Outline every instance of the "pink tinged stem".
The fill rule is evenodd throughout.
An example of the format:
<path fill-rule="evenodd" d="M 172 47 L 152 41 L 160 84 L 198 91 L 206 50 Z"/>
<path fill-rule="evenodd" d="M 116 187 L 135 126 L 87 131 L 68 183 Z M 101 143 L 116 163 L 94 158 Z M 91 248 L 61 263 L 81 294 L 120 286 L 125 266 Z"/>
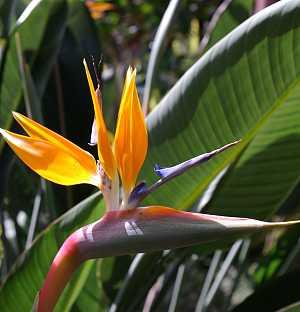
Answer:
<path fill-rule="evenodd" d="M 66 240 L 55 257 L 53 261 L 42 288 L 39 293 L 36 311 L 41 312 L 49 312 L 53 310 L 58 299 L 72 275 L 77 268 L 81 264 L 81 259 L 78 251 L 77 244 L 76 231 Z"/>
<path fill-rule="evenodd" d="M 38 312 L 52 311 L 58 298 L 74 271 L 83 260 L 130 254 L 182 247 L 221 240 L 232 239 L 250 234 L 256 231 L 299 224 L 300 221 L 270 223 L 252 219 L 217 216 L 179 211 L 171 208 L 156 206 L 138 208 L 127 210 L 109 211 L 98 221 L 79 229 L 66 240 L 54 260 L 39 296 Z"/>

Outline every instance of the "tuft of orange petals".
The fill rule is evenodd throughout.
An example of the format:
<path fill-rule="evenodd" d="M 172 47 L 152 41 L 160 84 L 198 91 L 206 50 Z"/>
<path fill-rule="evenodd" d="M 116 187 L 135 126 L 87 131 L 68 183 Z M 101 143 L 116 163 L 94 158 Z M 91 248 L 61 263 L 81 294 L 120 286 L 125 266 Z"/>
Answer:
<path fill-rule="evenodd" d="M 141 107 L 136 86 L 136 71 L 129 67 L 126 76 L 120 106 L 113 147 L 105 123 L 102 110 L 102 100 L 99 86 L 95 89 L 86 61 L 83 61 L 94 108 L 98 143 L 98 157 L 104 171 L 112 183 L 107 196 L 114 210 L 119 206 L 119 186 L 118 171 L 121 178 L 124 191 L 123 203 L 125 208 L 130 191 L 134 188 L 138 175 L 146 156 L 148 145 L 148 136 L 144 116 Z M 29 136 L 26 136 L 0 129 L 0 133 L 17 155 L 33 170 L 43 177 L 58 184 L 69 185 L 84 183 L 89 183 L 101 188 L 102 177 L 97 168 L 96 162 L 92 155 L 58 134 L 19 113 L 13 113 L 16 120 Z"/>

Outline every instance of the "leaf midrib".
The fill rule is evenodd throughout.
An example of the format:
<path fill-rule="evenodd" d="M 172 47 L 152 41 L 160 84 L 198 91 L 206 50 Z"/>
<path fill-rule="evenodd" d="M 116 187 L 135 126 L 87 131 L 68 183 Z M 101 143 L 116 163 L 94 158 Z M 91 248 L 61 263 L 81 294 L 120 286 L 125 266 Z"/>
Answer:
<path fill-rule="evenodd" d="M 235 152 L 227 153 L 229 154 L 220 165 L 215 168 L 212 173 L 205 178 L 202 183 L 195 187 L 195 189 L 176 205 L 182 209 L 187 209 L 193 205 L 199 197 L 204 190 L 211 182 L 220 172 L 222 170 L 232 162 L 233 162 L 236 157 L 241 155 L 245 148 L 256 135 L 269 119 L 270 116 L 281 107 L 297 87 L 300 82 L 300 76 L 298 73 L 298 77 L 293 81 L 277 99 L 271 107 L 259 120 L 253 128 L 249 130 L 242 140 L 235 148 Z"/>

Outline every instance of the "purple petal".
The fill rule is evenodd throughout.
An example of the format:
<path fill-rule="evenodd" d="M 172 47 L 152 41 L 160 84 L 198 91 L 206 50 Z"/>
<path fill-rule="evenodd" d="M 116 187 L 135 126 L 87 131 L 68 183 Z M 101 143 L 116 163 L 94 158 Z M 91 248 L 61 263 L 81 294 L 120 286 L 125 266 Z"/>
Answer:
<path fill-rule="evenodd" d="M 131 208 L 137 207 L 142 200 L 148 195 L 152 192 L 171 179 L 176 177 L 182 174 L 187 170 L 202 163 L 207 161 L 211 158 L 227 149 L 228 148 L 240 142 L 240 140 L 228 144 L 222 147 L 212 151 L 195 157 L 191 159 L 177 165 L 171 167 L 163 168 L 156 164 L 155 163 L 154 169 L 155 173 L 161 178 L 148 188 L 145 183 L 141 183 L 134 189 L 130 195 L 128 203 Z"/>
<path fill-rule="evenodd" d="M 134 188 L 130 194 L 128 201 L 128 206 L 131 208 L 135 207 L 138 205 L 141 200 L 141 198 L 144 198 L 148 191 L 148 189 L 146 183 L 143 181 L 142 181 Z"/>

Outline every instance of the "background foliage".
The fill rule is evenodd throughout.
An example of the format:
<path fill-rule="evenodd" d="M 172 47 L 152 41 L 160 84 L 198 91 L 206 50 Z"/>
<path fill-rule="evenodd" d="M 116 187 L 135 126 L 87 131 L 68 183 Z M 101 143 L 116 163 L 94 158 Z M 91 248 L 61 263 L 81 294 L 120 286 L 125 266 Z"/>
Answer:
<path fill-rule="evenodd" d="M 240 145 L 204 165 L 171 182 L 149 197 L 144 204 L 159 203 L 178 208 L 229 215 L 271 219 L 296 218 L 299 213 L 299 139 L 300 57 L 300 2 L 296 0 L 283 0 L 248 19 L 257 11 L 275 1 L 230 0 L 216 1 L 202 0 L 161 2 L 118 0 L 109 5 L 105 4 L 96 12 L 91 9 L 92 1 L 64 0 L 8 0 L 0 2 L 0 127 L 19 131 L 12 119 L 11 110 L 23 112 L 93 153 L 95 149 L 88 145 L 93 114 L 81 59 L 102 61 L 102 73 L 105 116 L 110 129 L 114 130 L 124 73 L 130 63 L 138 69 L 138 85 L 144 108 L 151 112 L 147 120 L 150 137 L 149 154 L 140 178 L 150 183 L 156 179 L 152 169 L 154 164 L 171 165 L 239 138 L 244 139 Z M 265 311 L 298 311 L 300 298 L 299 290 L 299 227 L 285 232 L 276 232 L 231 242 L 220 240 L 219 244 L 199 246 L 171 251 L 103 259 L 85 263 L 71 281 L 60 300 L 56 311 L 215 311 L 252 311 L 259 308 Z M 1 311 L 18 311 L 21 304 L 23 311 L 30 311 L 36 294 L 57 250 L 66 237 L 77 228 L 99 218 L 104 212 L 101 196 L 90 186 L 62 187 L 43 181 L 22 164 L 0 140 L 0 213 L 2 245 L 0 249 L 1 277 L 0 303 Z"/>

